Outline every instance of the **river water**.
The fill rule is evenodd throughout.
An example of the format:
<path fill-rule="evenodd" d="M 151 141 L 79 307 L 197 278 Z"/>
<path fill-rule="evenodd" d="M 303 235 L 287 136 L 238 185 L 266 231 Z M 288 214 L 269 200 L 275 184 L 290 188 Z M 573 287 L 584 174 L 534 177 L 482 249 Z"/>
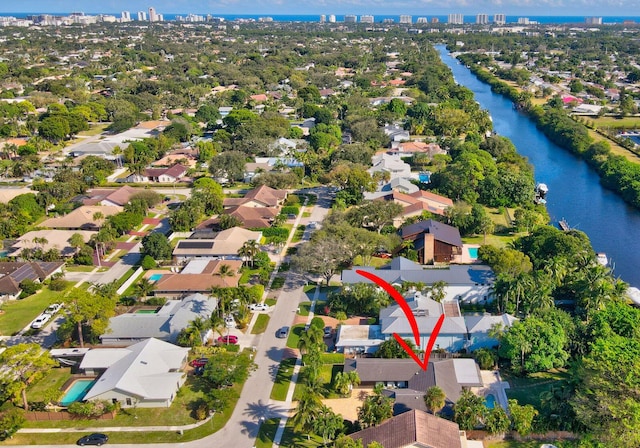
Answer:
<path fill-rule="evenodd" d="M 527 116 L 513 109 L 512 102 L 504 97 L 491 91 L 490 86 L 481 82 L 463 65 L 450 55 L 444 46 L 436 46 L 443 61 L 452 71 L 456 82 L 472 90 L 476 99 L 482 107 L 490 112 L 496 132 L 512 141 L 521 155 L 526 156 L 534 167 L 536 181 L 548 185 L 547 208 L 554 224 L 564 218 L 570 226 L 587 233 L 596 252 L 605 252 L 614 268 L 614 274 L 632 286 L 640 287 L 640 212 L 630 207 L 614 193 L 602 187 L 597 174 L 582 160 L 550 141 Z"/>

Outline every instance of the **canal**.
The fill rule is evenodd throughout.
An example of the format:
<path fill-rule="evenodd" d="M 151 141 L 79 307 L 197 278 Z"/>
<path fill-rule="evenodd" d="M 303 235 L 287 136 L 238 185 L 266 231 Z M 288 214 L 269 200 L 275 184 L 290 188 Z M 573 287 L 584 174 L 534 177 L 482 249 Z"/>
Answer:
<path fill-rule="evenodd" d="M 605 252 L 614 267 L 614 273 L 632 286 L 640 287 L 640 270 L 637 265 L 640 260 L 640 212 L 630 207 L 614 193 L 602 187 L 597 174 L 583 161 L 550 141 L 527 116 L 513 109 L 512 102 L 504 97 L 491 91 L 490 86 L 480 81 L 463 65 L 450 55 L 444 46 L 436 46 L 443 61 L 452 71 L 456 82 L 473 91 L 477 102 L 491 114 L 495 130 L 498 134 L 510 138 L 521 155 L 526 156 L 534 167 L 536 181 L 548 185 L 547 208 L 554 224 L 564 218 L 570 226 L 587 233 L 596 252 Z"/>

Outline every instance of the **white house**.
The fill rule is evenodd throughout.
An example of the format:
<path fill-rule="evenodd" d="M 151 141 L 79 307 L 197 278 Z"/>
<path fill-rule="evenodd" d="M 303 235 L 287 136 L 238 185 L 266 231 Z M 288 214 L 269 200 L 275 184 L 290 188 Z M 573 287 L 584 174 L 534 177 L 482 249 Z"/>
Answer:
<path fill-rule="evenodd" d="M 183 348 L 152 338 L 125 348 L 92 349 L 84 357 L 79 368 L 89 375 L 99 375 L 96 382 L 83 398 L 86 400 L 103 400 L 120 403 L 121 407 L 169 407 L 186 379 L 186 373 L 182 370 L 188 359 L 189 348 Z"/>

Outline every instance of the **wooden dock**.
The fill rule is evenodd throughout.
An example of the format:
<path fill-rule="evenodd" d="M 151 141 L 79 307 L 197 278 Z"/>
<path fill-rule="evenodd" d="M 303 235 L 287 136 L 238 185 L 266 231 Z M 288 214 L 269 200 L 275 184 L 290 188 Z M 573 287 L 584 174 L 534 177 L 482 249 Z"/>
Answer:
<path fill-rule="evenodd" d="M 558 223 L 560 229 L 565 232 L 571 230 L 571 228 L 565 219 L 561 219 Z"/>

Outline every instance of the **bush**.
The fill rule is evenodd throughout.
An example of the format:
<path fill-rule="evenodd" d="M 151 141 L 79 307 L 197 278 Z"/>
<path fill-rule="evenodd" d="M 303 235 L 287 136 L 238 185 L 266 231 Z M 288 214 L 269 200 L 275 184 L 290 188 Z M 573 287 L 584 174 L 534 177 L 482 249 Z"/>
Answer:
<path fill-rule="evenodd" d="M 67 281 L 62 278 L 58 278 L 56 279 L 52 279 L 48 285 L 50 290 L 55 291 L 64 291 L 72 282 Z"/>
<path fill-rule="evenodd" d="M 267 253 L 265 252 L 259 252 L 254 258 L 253 263 L 255 268 L 261 269 L 270 267 L 271 261 Z"/>
<path fill-rule="evenodd" d="M 4 440 L 11 437 L 23 426 L 26 421 L 23 410 L 18 409 L 11 409 L 0 416 L 0 440 Z"/>
<path fill-rule="evenodd" d="M 95 418 L 105 414 L 111 412 L 115 409 L 115 405 L 106 401 L 90 401 L 86 402 L 75 402 L 70 404 L 67 409 L 70 414 L 87 418 Z"/>
<path fill-rule="evenodd" d="M 289 194 L 284 204 L 286 206 L 294 206 L 301 203 L 300 199 L 297 195 L 293 194 Z"/>
<path fill-rule="evenodd" d="M 256 284 L 248 288 L 248 292 L 250 296 L 253 303 L 255 303 L 259 302 L 264 294 L 265 289 L 264 285 L 260 284 Z"/>
<path fill-rule="evenodd" d="M 202 403 L 196 408 L 195 413 L 196 420 L 201 421 L 207 418 L 207 417 L 209 413 L 209 408 L 207 404 L 206 403 Z"/>
<path fill-rule="evenodd" d="M 158 297 L 154 296 L 149 298 L 145 301 L 145 304 L 149 305 L 162 306 L 166 303 L 167 299 L 164 297 Z"/>
<path fill-rule="evenodd" d="M 291 214 L 295 214 L 296 216 L 299 212 L 299 207 L 295 206 L 283 206 L 281 210 L 281 214 L 286 215 Z"/>
<path fill-rule="evenodd" d="M 24 279 L 19 285 L 22 290 L 21 297 L 26 297 L 35 294 L 42 286 L 41 284 L 30 279 Z"/>
<path fill-rule="evenodd" d="M 322 318 L 318 317 L 314 317 L 311 321 L 310 326 L 312 327 L 316 327 L 322 329 L 325 327 L 324 322 Z"/>
<path fill-rule="evenodd" d="M 474 359 L 477 361 L 479 365 L 482 370 L 488 370 L 493 369 L 496 363 L 497 359 L 497 355 L 493 350 L 486 348 L 477 349 L 473 354 Z"/>
<path fill-rule="evenodd" d="M 285 282 L 285 278 L 281 277 L 277 276 L 279 277 L 275 277 L 271 285 L 272 289 L 279 289 L 283 287 Z"/>
<path fill-rule="evenodd" d="M 156 267 L 157 265 L 155 259 L 153 258 L 149 255 L 145 255 L 141 262 L 141 267 L 146 270 L 152 269 Z"/>
<path fill-rule="evenodd" d="M 80 249 L 74 256 L 74 260 L 75 264 L 79 265 L 90 266 L 94 264 L 93 257 L 93 249 L 87 245 L 83 245 Z"/>

